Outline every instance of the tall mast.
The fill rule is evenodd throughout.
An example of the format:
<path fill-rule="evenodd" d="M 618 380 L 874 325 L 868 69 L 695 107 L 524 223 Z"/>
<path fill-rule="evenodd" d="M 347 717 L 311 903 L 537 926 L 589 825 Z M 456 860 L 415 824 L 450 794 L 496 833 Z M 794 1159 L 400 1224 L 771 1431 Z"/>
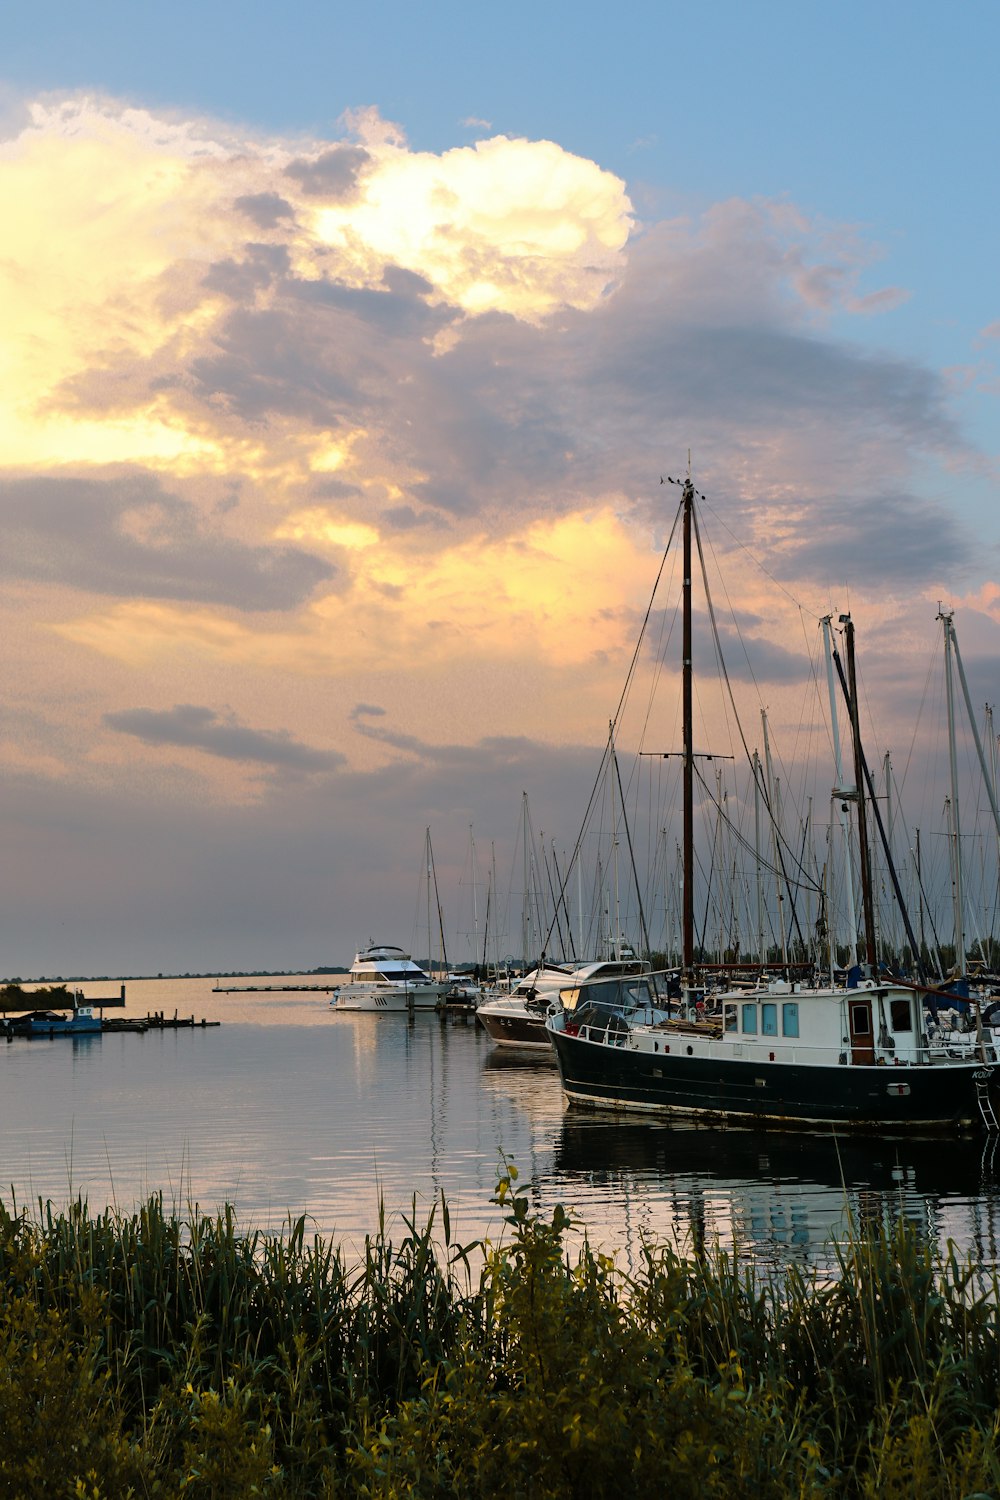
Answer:
<path fill-rule="evenodd" d="M 780 805 L 772 767 L 766 709 L 761 708 L 761 713 L 765 771 L 767 786 L 767 791 L 777 906 L 778 911 L 781 958 L 783 964 L 787 965 L 788 958 L 784 903 L 781 879 L 781 863 L 779 845 L 781 816 Z"/>
<path fill-rule="evenodd" d="M 447 953 L 443 914 L 440 898 L 432 847 L 431 848 L 428 830 L 428 846 L 430 857 L 430 863 L 434 886 L 434 897 L 437 914 L 441 956 L 443 973 L 447 974 L 449 967 L 449 962 Z"/>
<path fill-rule="evenodd" d="M 577 950 L 582 960 L 586 955 L 584 941 L 585 935 L 584 930 L 583 907 L 582 876 L 582 859 L 577 859 L 577 878 L 578 935 L 578 946 Z"/>
<path fill-rule="evenodd" d="M 815 866 L 814 851 L 812 845 L 813 841 L 812 820 L 812 796 L 807 798 L 807 811 L 803 829 L 802 852 L 801 862 L 804 869 L 809 855 L 813 854 L 813 862 Z M 818 954 L 818 950 L 812 946 L 816 940 L 816 930 L 813 924 L 812 915 L 812 889 L 807 885 L 805 894 L 806 904 L 806 929 L 808 936 L 809 950 Z"/>
<path fill-rule="evenodd" d="M 724 839 L 722 772 L 721 767 L 716 767 L 716 802 L 717 806 L 716 825 L 716 842 L 718 850 L 718 862 L 721 877 L 723 871 L 728 872 L 728 860 L 724 845 Z M 718 963 L 724 962 L 724 934 L 726 914 L 724 880 L 719 878 L 720 894 L 718 902 Z"/>
<path fill-rule="evenodd" d="M 495 853 L 495 841 L 491 840 L 490 885 L 494 906 L 498 901 L 497 891 L 496 860 Z M 494 921 L 494 969 L 495 977 L 499 980 L 500 964 L 500 930 L 496 915 Z M 484 937 L 484 965 L 485 967 L 486 941 Z M 509 931 L 505 935 L 509 939 Z M 509 915 L 505 920 L 509 920 Z"/>
<path fill-rule="evenodd" d="M 869 849 L 867 833 L 867 819 L 863 772 L 864 763 L 860 732 L 859 710 L 856 677 L 853 622 L 850 615 L 840 617 L 845 626 L 845 635 L 851 720 L 855 767 L 855 781 L 858 815 L 858 836 L 867 964 L 873 973 L 876 965 L 874 912 Z"/>
<path fill-rule="evenodd" d="M 618 839 L 617 814 L 615 799 L 615 788 L 617 780 L 617 762 L 614 741 L 614 726 L 612 725 L 610 734 L 611 778 L 611 810 L 613 877 L 614 911 L 613 944 L 613 956 L 617 959 L 621 959 L 622 936 L 621 936 Z"/>
<path fill-rule="evenodd" d="M 755 748 L 753 755 L 755 850 L 757 933 L 759 962 L 763 965 L 767 960 L 767 952 L 765 942 L 764 921 L 763 878 L 761 840 L 761 798 L 762 770 L 759 753 Z"/>
<path fill-rule="evenodd" d="M 431 858 L 430 829 L 428 826 L 425 831 L 426 896 L 427 916 L 428 967 L 432 980 L 434 975 L 433 941 L 431 919 Z"/>
<path fill-rule="evenodd" d="M 954 936 L 956 971 L 959 976 L 965 974 L 964 903 L 959 804 L 952 659 L 953 630 L 951 613 L 940 609 L 938 618 L 942 621 L 945 647 L 945 676 L 951 794 L 950 832 L 953 845 L 953 882 Z"/>
<path fill-rule="evenodd" d="M 692 627 L 692 518 L 694 491 L 690 474 L 683 485 L 683 530 L 682 659 L 683 815 L 683 896 L 682 985 L 693 987 L 694 925 L 694 839 L 693 816 L 693 728 Z"/>
<path fill-rule="evenodd" d="M 926 944 L 924 918 L 924 901 L 922 879 L 920 835 L 919 826 L 915 831 L 915 859 L 917 879 L 919 908 L 919 929 L 921 962 Z"/>
<path fill-rule="evenodd" d="M 997 742 L 993 726 L 993 710 L 991 705 L 985 704 L 985 731 L 990 748 L 990 773 L 989 782 L 993 795 L 994 803 L 997 799 Z M 997 831 L 997 889 L 1000 894 L 1000 827 Z M 993 934 L 990 933 L 990 951 L 987 961 L 987 966 L 990 970 L 994 970 Z"/>
<path fill-rule="evenodd" d="M 893 836 L 895 815 L 896 797 L 893 784 L 893 776 L 890 752 L 886 750 L 883 763 L 886 805 L 886 817 L 887 857 L 890 863 L 894 864 L 894 843 Z M 890 906 L 886 925 L 890 926 L 890 939 L 894 951 L 898 952 L 903 947 L 899 937 L 897 915 Z"/>
<path fill-rule="evenodd" d="M 526 968 L 531 960 L 533 952 L 533 938 L 530 928 L 530 869 L 531 853 L 529 841 L 528 822 L 527 793 L 522 792 L 522 847 L 523 871 L 522 932 L 522 969 Z"/>
<path fill-rule="evenodd" d="M 471 822 L 469 826 L 470 836 L 470 856 L 473 902 L 473 921 L 474 927 L 473 948 L 474 960 L 478 961 L 478 951 L 479 947 L 478 934 L 478 909 L 477 886 L 476 854 L 473 827 Z"/>
<path fill-rule="evenodd" d="M 858 930 L 851 845 L 846 798 L 856 795 L 856 789 L 846 787 L 844 780 L 840 736 L 833 677 L 833 652 L 830 625 L 831 618 L 828 614 L 821 621 L 825 649 L 836 782 L 832 797 L 838 805 L 842 847 L 845 861 L 845 882 L 849 913 L 849 964 L 857 964 L 857 936 Z M 830 927 L 832 933 L 833 923 L 831 907 Z"/>
<path fill-rule="evenodd" d="M 949 631 L 952 648 L 967 711 L 968 718 L 992 815 L 997 832 L 1000 837 L 1000 809 L 997 804 L 995 781 L 995 759 L 992 774 L 988 768 L 979 732 L 960 651 L 953 616 L 948 615 Z M 992 737 L 992 714 L 987 704 L 989 732 Z"/>

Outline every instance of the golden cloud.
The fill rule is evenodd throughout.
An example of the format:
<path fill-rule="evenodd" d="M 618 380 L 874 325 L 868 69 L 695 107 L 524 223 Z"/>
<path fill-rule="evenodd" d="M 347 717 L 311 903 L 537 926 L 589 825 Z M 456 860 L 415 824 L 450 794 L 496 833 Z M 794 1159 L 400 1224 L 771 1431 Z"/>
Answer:
<path fill-rule="evenodd" d="M 327 539 L 351 550 L 354 573 L 349 589 L 323 597 L 291 626 L 251 625 L 218 612 L 149 601 L 126 602 L 51 628 L 66 639 L 139 669 L 178 657 L 306 676 L 349 676 L 376 668 L 384 672 L 433 670 L 448 660 L 543 662 L 548 667 L 570 670 L 604 656 L 620 664 L 631 647 L 636 609 L 644 609 L 652 577 L 648 552 L 614 511 L 606 509 L 533 525 L 522 537 L 493 542 L 481 536 L 430 559 L 362 527 L 302 517 L 314 537 L 324 526 Z"/>
<path fill-rule="evenodd" d="M 632 220 L 622 181 L 552 143 L 498 138 L 437 156 L 409 151 L 396 130 L 370 111 L 355 120 L 367 165 L 349 207 L 309 194 L 288 168 L 321 160 L 331 143 L 245 137 L 212 122 L 175 120 L 85 96 L 32 108 L 28 128 L 0 147 L 0 193 L 5 206 L 4 242 L 0 256 L 1 373 L 10 398 L 0 416 L 0 463 L 15 464 L 142 462 L 173 470 L 242 468 L 247 433 L 232 431 L 222 410 L 194 418 L 174 390 L 198 351 L 210 351 L 229 301 L 204 281 L 209 266 L 239 263 L 253 237 L 280 247 L 300 277 L 379 288 L 387 266 L 404 266 L 429 280 L 435 297 L 468 313 L 498 310 L 533 319 L 561 305 L 592 306 L 614 280 Z M 105 414 L 73 410 L 66 383 L 98 370 L 112 406 L 116 381 L 133 409 Z M 303 473 L 339 462 L 337 449 L 318 450 L 314 434 L 299 423 L 299 453 L 284 451 L 282 459 Z M 289 214 L 271 226 L 255 229 L 237 203 L 263 200 L 288 203 Z M 146 380 L 156 376 L 158 394 L 143 401 L 136 390 L 139 365 Z M 248 289 L 249 306 L 266 306 L 268 291 Z"/>
<path fill-rule="evenodd" d="M 316 238 L 334 248 L 356 272 L 370 279 L 386 264 L 397 264 L 426 277 L 445 299 L 471 313 L 498 310 L 533 320 L 560 306 L 595 306 L 620 268 L 620 255 L 632 227 L 631 206 L 621 181 L 589 161 L 570 154 L 552 142 L 498 137 L 437 155 L 411 152 L 402 145 L 362 130 L 374 163 L 349 202 L 318 207 L 314 217 Z"/>

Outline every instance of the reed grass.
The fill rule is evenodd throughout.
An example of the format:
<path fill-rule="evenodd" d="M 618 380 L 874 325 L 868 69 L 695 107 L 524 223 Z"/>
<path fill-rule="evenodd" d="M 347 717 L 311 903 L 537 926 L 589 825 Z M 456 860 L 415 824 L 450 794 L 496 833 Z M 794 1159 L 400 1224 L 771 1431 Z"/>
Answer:
<path fill-rule="evenodd" d="M 0 1205 L 0 1496 L 142 1496 L 468 1496 L 568 1500 L 661 1493 L 684 1497 L 1000 1495 L 997 1418 L 1000 1371 L 997 1282 L 949 1250 L 940 1257 L 907 1221 L 853 1235 L 839 1250 L 838 1274 L 822 1282 L 796 1268 L 762 1279 L 720 1248 L 688 1254 L 649 1242 L 631 1274 L 584 1241 L 568 1251 L 566 1213 L 537 1214 L 506 1163 L 495 1194 L 506 1221 L 498 1244 L 456 1243 L 444 1200 L 422 1221 L 413 1206 L 394 1241 L 383 1215 L 355 1265 L 299 1218 L 278 1235 L 240 1229 L 233 1212 L 175 1214 L 156 1195 L 130 1213 L 39 1204 L 35 1213 Z"/>

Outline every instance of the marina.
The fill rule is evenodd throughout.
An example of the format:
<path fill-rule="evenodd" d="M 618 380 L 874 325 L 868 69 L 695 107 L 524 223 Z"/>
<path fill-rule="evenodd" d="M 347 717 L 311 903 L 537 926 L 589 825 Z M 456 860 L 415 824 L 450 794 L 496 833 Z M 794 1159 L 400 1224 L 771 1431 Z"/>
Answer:
<path fill-rule="evenodd" d="M 418 1217 L 428 1216 L 443 1192 L 462 1241 L 502 1232 L 504 1216 L 491 1199 L 504 1160 L 516 1164 L 536 1209 L 549 1212 L 560 1202 L 597 1241 L 629 1263 L 648 1237 L 685 1247 L 714 1242 L 763 1267 L 794 1264 L 827 1270 L 835 1264 L 833 1245 L 859 1223 L 891 1223 L 902 1213 L 943 1250 L 949 1240 L 985 1268 L 1000 1264 L 1000 1157 L 995 1136 L 941 1143 L 699 1126 L 568 1110 L 552 1054 L 497 1047 L 472 1018 L 336 1014 L 321 996 L 253 992 L 213 996 L 211 979 L 130 981 L 124 1018 L 202 1016 L 211 1024 L 149 1030 L 142 1039 L 111 1033 L 0 1048 L 0 1120 L 5 1148 L 6 1202 L 65 1204 L 82 1195 L 93 1209 L 141 1202 L 152 1192 L 182 1210 L 195 1203 L 210 1212 L 229 1201 L 242 1225 L 277 1228 L 298 1214 L 358 1255 L 379 1221 L 380 1202 L 399 1233 L 415 1202 Z"/>

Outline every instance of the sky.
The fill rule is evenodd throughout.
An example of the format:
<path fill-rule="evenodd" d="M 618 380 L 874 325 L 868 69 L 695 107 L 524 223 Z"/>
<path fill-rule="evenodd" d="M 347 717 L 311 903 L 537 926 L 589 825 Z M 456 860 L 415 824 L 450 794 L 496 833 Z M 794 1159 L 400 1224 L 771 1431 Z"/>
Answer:
<path fill-rule="evenodd" d="M 994 77 L 1000 14 L 992 4 L 788 4 L 461 6 L 181 3 L 165 7 L 41 0 L 6 16 L 0 70 L 0 369 L 0 553 L 4 678 L 0 792 L 2 972 L 24 976 L 293 969 L 344 963 L 370 938 L 427 951 L 418 931 L 426 827 L 455 958 L 469 957 L 469 905 L 492 859 L 509 889 L 526 792 L 537 837 L 572 848 L 673 521 L 678 492 L 659 480 L 692 472 L 735 637 L 794 786 L 800 762 L 814 769 L 825 731 L 801 729 L 823 613 L 851 611 L 859 637 L 871 761 L 889 749 L 922 817 L 941 817 L 940 736 L 918 727 L 941 642 L 939 606 L 952 610 L 975 702 L 995 701 L 1000 638 L 999 508 L 1000 240 Z M 676 691 L 664 717 L 619 727 L 622 754 L 676 733 Z"/>

